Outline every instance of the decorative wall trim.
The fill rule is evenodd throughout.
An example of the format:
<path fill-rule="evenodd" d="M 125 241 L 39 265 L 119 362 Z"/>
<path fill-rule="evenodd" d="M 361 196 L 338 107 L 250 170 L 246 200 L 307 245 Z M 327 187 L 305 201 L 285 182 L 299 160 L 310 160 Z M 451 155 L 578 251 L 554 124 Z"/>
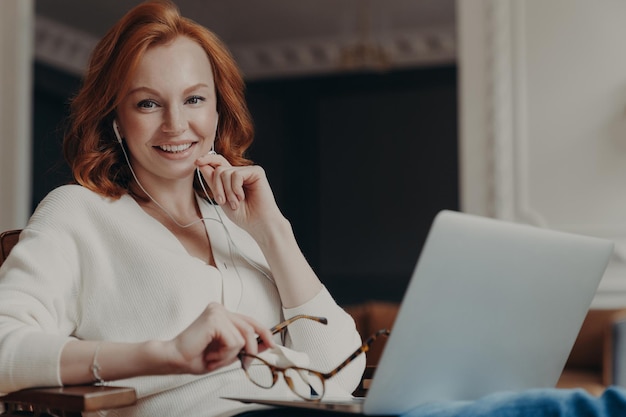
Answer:
<path fill-rule="evenodd" d="M 485 9 L 485 63 L 487 81 L 485 93 L 486 119 L 487 184 L 488 215 L 503 219 L 512 219 L 514 215 L 514 180 L 512 167 L 513 163 L 513 143 L 511 119 L 513 115 L 512 102 L 512 82 L 511 75 L 512 61 L 511 50 L 512 46 L 511 31 L 510 0 L 488 0 Z"/>
<path fill-rule="evenodd" d="M 487 91 L 487 115 L 489 182 L 491 189 L 489 206 L 494 217 L 546 227 L 548 223 L 539 213 L 531 209 L 528 199 L 528 172 L 530 165 L 527 152 L 528 140 L 526 131 L 527 123 L 526 111 L 527 107 L 526 90 L 525 58 L 524 7 L 523 3 L 510 0 L 488 0 L 485 10 L 487 25 L 486 46 L 487 74 L 489 87 Z"/>
<path fill-rule="evenodd" d="M 456 59 L 456 38 L 453 26 L 420 30 L 396 32 L 376 39 L 376 44 L 361 44 L 358 39 L 348 38 L 321 38 L 299 39 L 278 42 L 237 44 L 229 46 L 246 79 L 257 79 L 301 75 L 310 75 L 353 71 L 358 70 L 381 70 L 449 64 L 454 63 Z M 90 55 L 98 40 L 93 36 L 38 15 L 36 19 L 35 48 L 35 56 L 38 61 L 63 71 L 76 75 L 81 76 L 85 69 Z"/>
<path fill-rule="evenodd" d="M 98 40 L 98 39 L 84 32 L 78 31 L 59 23 L 41 16 L 36 16 L 35 25 L 35 59 L 54 68 L 67 72 L 74 75 L 81 76 L 86 68 L 90 55 Z"/>
<path fill-rule="evenodd" d="M 268 78 L 280 76 L 309 75 L 348 72 L 362 70 L 384 71 L 391 69 L 413 68 L 426 66 L 452 64 L 456 62 L 456 36 L 453 28 L 445 27 L 425 30 L 407 31 L 392 33 L 379 37 L 373 43 L 363 43 L 355 38 L 311 38 L 277 42 L 237 45 L 232 45 L 231 50 L 247 79 Z"/>

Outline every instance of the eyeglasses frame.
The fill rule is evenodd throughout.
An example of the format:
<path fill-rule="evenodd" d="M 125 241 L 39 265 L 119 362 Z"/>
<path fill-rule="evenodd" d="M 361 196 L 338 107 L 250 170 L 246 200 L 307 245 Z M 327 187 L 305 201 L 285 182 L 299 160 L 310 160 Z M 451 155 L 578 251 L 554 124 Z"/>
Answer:
<path fill-rule="evenodd" d="M 271 364 L 265 360 L 255 355 L 246 352 L 242 350 L 238 355 L 246 375 L 251 382 L 260 387 L 266 389 L 270 389 L 275 385 L 278 380 L 278 374 L 281 373 L 287 384 L 296 395 L 304 400 L 316 402 L 321 401 L 325 392 L 325 381 L 338 373 L 362 353 L 369 351 L 370 346 L 381 335 L 390 336 L 390 330 L 386 329 L 380 329 L 369 337 L 364 343 L 335 368 L 326 373 L 306 368 L 296 366 L 280 367 Z M 303 371 L 316 375 L 321 380 L 324 391 L 319 397 L 313 398 L 303 396 L 298 393 L 291 378 L 284 372 L 288 370 Z M 270 386 L 265 386 L 258 384 L 255 380 L 251 378 L 244 363 L 245 358 L 258 360 L 270 369 L 272 373 L 272 382 Z M 276 325 L 270 329 L 273 334 L 286 330 L 288 325 L 300 319 L 308 319 L 327 324 L 327 319 L 323 317 L 310 316 L 304 315 L 297 315 Z M 260 338 L 256 340 L 260 341 Z"/>

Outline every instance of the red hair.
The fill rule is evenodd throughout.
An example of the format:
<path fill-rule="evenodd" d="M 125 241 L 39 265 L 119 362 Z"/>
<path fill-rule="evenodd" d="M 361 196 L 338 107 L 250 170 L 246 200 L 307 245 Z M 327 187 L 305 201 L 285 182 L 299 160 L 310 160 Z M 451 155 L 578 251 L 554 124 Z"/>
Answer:
<path fill-rule="evenodd" d="M 252 143 L 254 131 L 244 94 L 245 84 L 234 59 L 216 35 L 204 27 L 189 19 L 182 17 L 177 7 L 170 0 L 149 0 L 132 9 L 108 31 L 94 49 L 82 86 L 71 102 L 69 122 L 63 145 L 65 158 L 69 164 L 76 182 L 95 192 L 108 197 L 117 198 L 128 192 L 134 193 L 131 174 L 112 127 L 116 108 L 128 90 L 131 77 L 147 49 L 155 45 L 165 44 L 180 36 L 185 36 L 197 42 L 206 52 L 212 67 L 217 99 L 217 110 L 219 117 L 215 149 L 233 165 L 248 165 L 252 163 L 243 155 Z M 201 192 L 197 177 L 194 181 L 194 189 Z"/>

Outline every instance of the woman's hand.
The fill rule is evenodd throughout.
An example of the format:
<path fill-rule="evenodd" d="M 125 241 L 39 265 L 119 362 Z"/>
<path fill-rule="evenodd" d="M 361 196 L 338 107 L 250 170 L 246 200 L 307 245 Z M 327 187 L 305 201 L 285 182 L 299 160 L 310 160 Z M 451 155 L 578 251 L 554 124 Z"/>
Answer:
<path fill-rule="evenodd" d="M 241 350 L 254 355 L 274 345 L 270 331 L 250 317 L 228 311 L 221 304 L 211 303 L 197 319 L 186 329 L 169 343 L 171 349 L 169 362 L 174 368 L 176 373 L 202 374 L 230 364 L 237 360 L 237 356 Z M 257 343 L 257 336 L 261 339 L 262 343 Z"/>
<path fill-rule="evenodd" d="M 246 230 L 254 236 L 259 236 L 264 227 L 268 227 L 274 221 L 285 221 L 278 207 L 264 171 L 260 166 L 233 166 L 222 156 L 218 154 L 208 154 L 195 161 L 213 194 L 214 199 L 218 203 L 233 222 Z"/>
<path fill-rule="evenodd" d="M 198 318 L 175 338 L 168 341 L 150 341 L 134 343 L 125 343 L 72 340 L 65 344 L 61 357 L 61 379 L 64 385 L 92 383 L 95 377 L 91 370 L 94 363 L 98 360 L 100 377 L 108 381 L 148 375 L 191 374 L 204 374 L 237 361 L 240 350 L 244 350 L 253 355 L 275 346 L 270 331 L 252 318 L 227 311 L 221 304 L 211 302 Z"/>
<path fill-rule="evenodd" d="M 278 208 L 263 169 L 257 166 L 243 166 L 233 167 L 223 156 L 216 154 L 208 154 L 195 161 L 211 190 L 216 201 L 232 221 L 251 235 L 259 245 L 271 270 L 273 280 L 276 284 L 283 307 L 290 308 L 301 305 L 310 300 L 321 290 L 322 285 L 300 250 L 291 227 Z"/>

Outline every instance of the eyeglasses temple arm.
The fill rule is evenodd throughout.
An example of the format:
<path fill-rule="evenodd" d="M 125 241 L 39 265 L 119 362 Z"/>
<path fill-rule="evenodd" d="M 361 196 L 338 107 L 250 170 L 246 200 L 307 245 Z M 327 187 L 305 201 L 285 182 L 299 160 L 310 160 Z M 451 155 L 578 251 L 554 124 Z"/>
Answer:
<path fill-rule="evenodd" d="M 286 329 L 288 325 L 289 325 L 297 320 L 302 319 L 307 319 L 315 321 L 325 325 L 329 324 L 327 318 L 323 317 L 312 316 L 304 315 L 296 315 L 272 327 L 270 331 L 272 335 L 276 334 Z M 257 343 L 261 343 L 262 341 L 260 337 L 257 337 Z"/>
<path fill-rule="evenodd" d="M 385 329 L 379 330 L 371 336 L 356 350 L 344 361 L 340 364 L 334 369 L 322 375 L 325 379 L 327 379 L 335 375 L 362 353 L 367 352 L 371 344 L 381 335 L 389 336 L 391 330 Z"/>

